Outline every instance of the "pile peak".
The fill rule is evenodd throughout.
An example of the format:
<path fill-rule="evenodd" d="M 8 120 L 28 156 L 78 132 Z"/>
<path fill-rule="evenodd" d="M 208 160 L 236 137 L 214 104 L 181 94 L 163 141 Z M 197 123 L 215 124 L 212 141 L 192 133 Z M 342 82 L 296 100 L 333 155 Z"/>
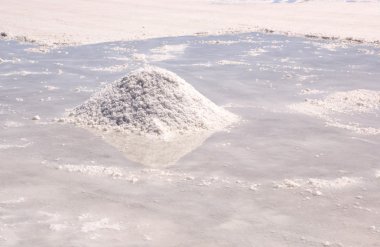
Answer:
<path fill-rule="evenodd" d="M 168 136 L 178 134 L 183 134 L 192 133 L 205 130 L 218 130 L 228 125 L 237 120 L 236 116 L 213 103 L 200 93 L 184 80 L 175 74 L 167 70 L 155 67 L 147 67 L 132 72 L 127 76 L 106 86 L 81 105 L 69 111 L 66 121 L 82 126 L 110 130 L 129 132 L 146 135 Z"/>

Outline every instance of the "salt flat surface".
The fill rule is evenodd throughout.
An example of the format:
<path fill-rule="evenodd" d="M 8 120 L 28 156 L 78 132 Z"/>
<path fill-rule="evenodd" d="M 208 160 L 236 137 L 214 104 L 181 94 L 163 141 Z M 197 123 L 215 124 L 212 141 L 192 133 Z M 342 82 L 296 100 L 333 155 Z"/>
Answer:
<path fill-rule="evenodd" d="M 380 246 L 379 190 L 380 180 L 379 134 L 356 132 L 354 127 L 380 129 L 379 112 L 376 101 L 365 97 L 380 91 L 380 49 L 369 46 L 250 33 L 237 35 L 165 38 L 128 42 L 114 42 L 56 49 L 46 53 L 37 51 L 35 46 L 9 41 L 0 41 L 0 187 L 0 246 L 82 246 L 357 246 Z M 124 150 L 114 145 L 112 137 L 95 135 L 87 130 L 53 120 L 63 117 L 66 110 L 81 104 L 101 87 L 146 64 L 154 65 L 173 71 L 216 104 L 241 117 L 243 121 L 229 130 L 175 143 L 153 143 L 139 137 L 125 136 Z M 290 106 L 317 101 L 317 110 L 343 124 L 334 126 L 325 118 L 299 111 Z M 159 165 L 154 167 L 142 165 L 154 157 L 161 157 Z M 157 54 L 166 59 L 156 59 Z"/>
<path fill-rule="evenodd" d="M 313 0 L 309 1 L 299 0 L 158 0 L 106 0 L 70 0 L 62 1 L 40 0 L 0 0 L 0 11 L 2 18 L 0 24 L 0 32 L 5 32 L 20 40 L 34 41 L 51 46 L 58 44 L 85 44 L 112 41 L 141 39 L 157 37 L 202 34 L 217 34 L 231 32 L 247 32 L 266 29 L 296 35 L 311 35 L 365 40 L 371 42 L 380 40 L 380 3 L 376 0 Z M 35 50 L 45 50 L 37 48 Z"/>

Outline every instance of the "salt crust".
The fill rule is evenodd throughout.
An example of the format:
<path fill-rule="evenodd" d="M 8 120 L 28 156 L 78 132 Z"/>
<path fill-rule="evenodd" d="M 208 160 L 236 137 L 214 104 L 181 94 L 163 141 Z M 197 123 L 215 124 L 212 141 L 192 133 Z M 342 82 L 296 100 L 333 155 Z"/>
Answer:
<path fill-rule="evenodd" d="M 330 179 L 331 180 L 325 179 L 314 178 L 302 179 L 284 179 L 284 180 L 280 182 L 274 183 L 274 187 L 277 188 L 285 188 L 289 189 L 303 187 L 309 187 L 315 189 L 340 189 L 351 186 L 359 184 L 363 181 L 362 180 L 361 178 L 353 177 L 338 177 L 340 178 Z"/>
<path fill-rule="evenodd" d="M 305 102 L 290 105 L 289 108 L 297 112 L 316 117 L 325 120 L 327 126 L 336 127 L 349 130 L 359 134 L 368 135 L 375 135 L 380 134 L 380 129 L 376 126 L 368 126 L 364 127 L 357 123 L 351 122 L 347 123 L 343 122 L 337 118 L 338 115 L 343 116 L 354 116 L 359 117 L 365 114 L 376 114 L 380 108 L 380 91 L 375 91 L 362 89 L 348 91 L 338 92 L 329 95 L 323 99 L 306 99 Z"/>

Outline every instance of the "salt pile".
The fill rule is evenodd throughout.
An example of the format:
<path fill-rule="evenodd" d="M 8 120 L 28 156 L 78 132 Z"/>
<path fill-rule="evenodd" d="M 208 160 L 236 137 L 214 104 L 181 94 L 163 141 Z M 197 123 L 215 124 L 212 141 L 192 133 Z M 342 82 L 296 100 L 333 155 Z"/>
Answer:
<path fill-rule="evenodd" d="M 100 91 L 96 93 L 88 100 L 81 105 L 68 112 L 65 121 L 76 124 L 83 127 L 90 127 L 101 130 L 110 130 L 148 135 L 168 137 L 174 136 L 180 134 L 189 134 L 201 131 L 219 130 L 236 121 L 238 117 L 216 105 L 193 88 L 192 86 L 175 74 L 166 70 L 155 67 L 148 67 L 134 71 L 126 77 L 107 86 Z"/>

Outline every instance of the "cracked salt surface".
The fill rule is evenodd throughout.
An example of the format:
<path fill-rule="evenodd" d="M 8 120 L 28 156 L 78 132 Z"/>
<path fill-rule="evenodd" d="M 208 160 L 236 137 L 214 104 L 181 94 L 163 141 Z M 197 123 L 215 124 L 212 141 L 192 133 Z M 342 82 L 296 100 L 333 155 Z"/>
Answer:
<path fill-rule="evenodd" d="M 288 106 L 303 103 L 305 98 L 321 103 L 318 109 L 346 124 L 357 122 L 362 127 L 378 127 L 378 116 L 375 102 L 364 100 L 364 107 L 344 103 L 333 110 L 326 109 L 328 97 L 340 91 L 355 102 L 354 93 L 364 88 L 371 94 L 380 91 L 378 84 L 379 49 L 363 45 L 338 47 L 334 50 L 324 49 L 334 43 L 273 35 L 248 34 L 202 37 L 180 37 L 127 42 L 120 42 L 54 49 L 45 54 L 24 51 L 35 46 L 8 41 L 0 41 L 0 58 L 17 62 L 3 62 L 0 67 L 0 75 L 17 71 L 52 72 L 46 75 L 36 74 L 0 76 L 0 144 L 5 145 L 29 145 L 24 148 L 9 148 L 0 150 L 0 203 L 0 217 L 0 246 L 52 246 L 58 242 L 65 246 L 169 246 L 185 244 L 191 246 L 253 246 L 259 243 L 266 246 L 377 246 L 380 209 L 379 185 L 379 135 L 366 135 L 325 125 L 325 120 L 311 115 L 289 112 Z M 126 76 L 148 63 L 172 71 L 217 105 L 241 117 L 239 124 L 223 131 L 175 141 L 158 143 L 138 135 L 125 135 L 104 131 L 99 136 L 85 129 L 51 121 L 64 115 L 65 110 L 82 104 L 101 87 Z M 166 54 L 165 47 L 184 45 L 187 47 L 168 59 L 153 61 L 149 56 Z M 125 63 L 125 71 L 101 71 Z M 243 62 L 247 64 L 226 64 L 222 66 L 216 62 L 224 60 Z M 247 56 L 248 51 L 267 51 L 257 56 Z M 115 148 L 115 134 L 123 149 Z M 30 120 L 37 115 L 43 120 Z M 46 86 L 58 87 L 57 91 Z M 156 166 L 146 166 L 156 162 Z"/>

